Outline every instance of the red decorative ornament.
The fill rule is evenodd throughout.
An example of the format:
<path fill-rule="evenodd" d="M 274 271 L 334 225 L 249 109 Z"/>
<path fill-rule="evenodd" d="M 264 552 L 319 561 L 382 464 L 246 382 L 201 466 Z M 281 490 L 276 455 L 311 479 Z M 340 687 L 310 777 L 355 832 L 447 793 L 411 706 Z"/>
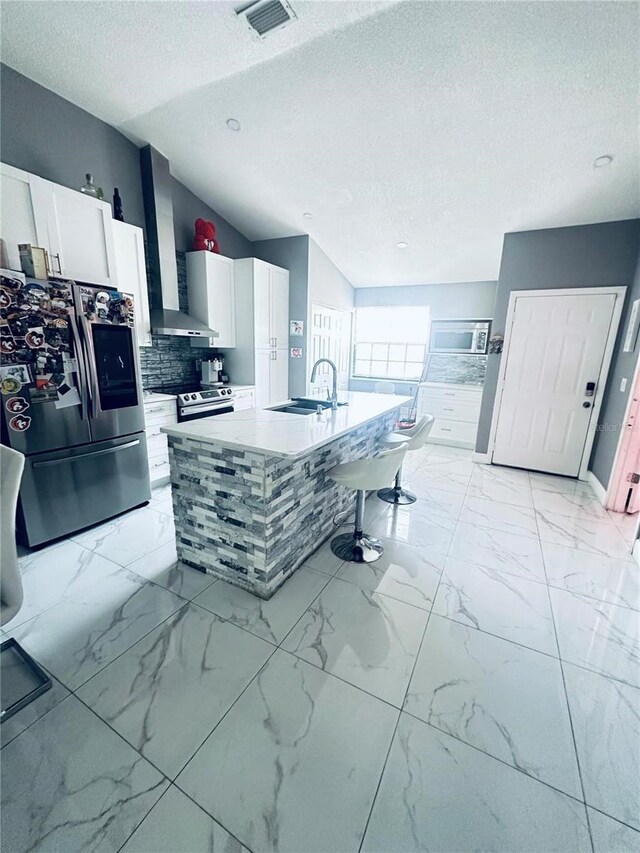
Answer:
<path fill-rule="evenodd" d="M 207 221 L 199 217 L 195 222 L 195 233 L 193 247 L 193 251 L 210 251 L 216 253 L 220 253 L 219 243 L 216 238 L 215 226 L 213 222 Z"/>

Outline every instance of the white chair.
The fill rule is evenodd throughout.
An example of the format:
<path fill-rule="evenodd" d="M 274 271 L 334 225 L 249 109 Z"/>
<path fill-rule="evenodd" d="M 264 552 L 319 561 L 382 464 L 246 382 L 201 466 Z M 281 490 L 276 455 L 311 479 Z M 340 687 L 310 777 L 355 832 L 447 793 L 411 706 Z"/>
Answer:
<path fill-rule="evenodd" d="M 0 625 L 4 625 L 16 616 L 23 604 L 23 588 L 18 563 L 15 536 L 15 520 L 19 489 L 25 462 L 24 454 L 0 444 L 0 531 L 1 535 L 0 558 Z M 2 663 L 2 696 L 1 721 L 6 719 L 52 686 L 50 678 L 13 638 L 1 643 Z"/>
<path fill-rule="evenodd" d="M 435 420 L 432 415 L 424 415 L 414 426 L 408 429 L 400 430 L 389 433 L 382 440 L 383 444 L 388 447 L 404 446 L 407 451 L 419 450 L 425 443 Z M 414 503 L 417 499 L 415 495 L 402 487 L 402 468 L 400 467 L 396 473 L 394 486 L 384 488 L 377 492 L 378 497 L 386 502 L 398 505 L 406 505 Z"/>
<path fill-rule="evenodd" d="M 373 562 L 383 554 L 383 546 L 378 540 L 371 537 L 363 531 L 364 511 L 366 492 L 380 488 L 384 483 L 388 483 L 402 464 L 407 448 L 404 443 L 397 447 L 386 451 L 376 457 L 359 460 L 339 465 L 329 471 L 328 476 L 341 485 L 357 490 L 354 532 L 339 535 L 331 541 L 331 551 L 342 560 L 356 562 Z"/>

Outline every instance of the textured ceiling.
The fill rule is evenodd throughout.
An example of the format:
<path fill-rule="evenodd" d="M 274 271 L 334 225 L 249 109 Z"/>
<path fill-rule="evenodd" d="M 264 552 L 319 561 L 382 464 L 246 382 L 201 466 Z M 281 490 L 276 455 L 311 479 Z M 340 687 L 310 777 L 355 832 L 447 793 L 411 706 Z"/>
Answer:
<path fill-rule="evenodd" d="M 173 173 L 252 240 L 309 232 L 355 286 L 496 279 L 504 232 L 640 216 L 638 145 L 638 5 L 626 2 L 424 2 L 384 3 L 290 0 L 300 20 L 264 42 L 254 40 L 236 19 L 228 2 L 4 2 L 2 9 L 4 62 L 116 126 L 139 143 L 149 141 L 170 159 Z M 612 166 L 594 170 L 593 159 L 602 154 L 614 155 Z M 239 134 L 225 127 L 229 116 L 242 122 Z M 404 252 L 395 247 L 400 239 L 410 244 Z"/>

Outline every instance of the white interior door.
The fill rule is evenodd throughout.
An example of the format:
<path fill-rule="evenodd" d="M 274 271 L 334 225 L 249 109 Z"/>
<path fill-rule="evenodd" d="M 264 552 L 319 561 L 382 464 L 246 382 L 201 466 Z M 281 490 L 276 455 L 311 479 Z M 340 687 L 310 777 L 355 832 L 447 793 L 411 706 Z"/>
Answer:
<path fill-rule="evenodd" d="M 549 295 L 526 295 L 516 297 L 493 455 L 494 463 L 578 477 L 593 413 L 593 406 L 613 318 L 616 295 L 612 293 L 588 295 L 563 295 L 558 291 Z M 588 389 L 588 383 L 594 383 L 593 389 Z"/>
<path fill-rule="evenodd" d="M 338 369 L 338 389 L 345 392 L 348 388 L 351 339 L 351 312 L 329 308 L 313 302 L 311 312 L 311 347 L 312 361 L 310 367 L 318 358 L 328 358 L 335 362 Z M 319 376 L 325 375 L 330 378 L 330 368 L 326 365 L 321 365 L 318 371 Z"/>

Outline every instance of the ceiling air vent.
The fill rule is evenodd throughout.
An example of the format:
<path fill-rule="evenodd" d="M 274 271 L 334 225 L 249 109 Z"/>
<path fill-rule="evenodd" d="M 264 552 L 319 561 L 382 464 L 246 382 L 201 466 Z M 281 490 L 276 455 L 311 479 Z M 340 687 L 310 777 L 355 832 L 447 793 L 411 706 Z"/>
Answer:
<path fill-rule="evenodd" d="M 280 29 L 296 20 L 296 15 L 286 0 L 257 0 L 237 10 L 238 16 L 245 18 L 251 32 L 261 38 L 274 31 Z"/>

